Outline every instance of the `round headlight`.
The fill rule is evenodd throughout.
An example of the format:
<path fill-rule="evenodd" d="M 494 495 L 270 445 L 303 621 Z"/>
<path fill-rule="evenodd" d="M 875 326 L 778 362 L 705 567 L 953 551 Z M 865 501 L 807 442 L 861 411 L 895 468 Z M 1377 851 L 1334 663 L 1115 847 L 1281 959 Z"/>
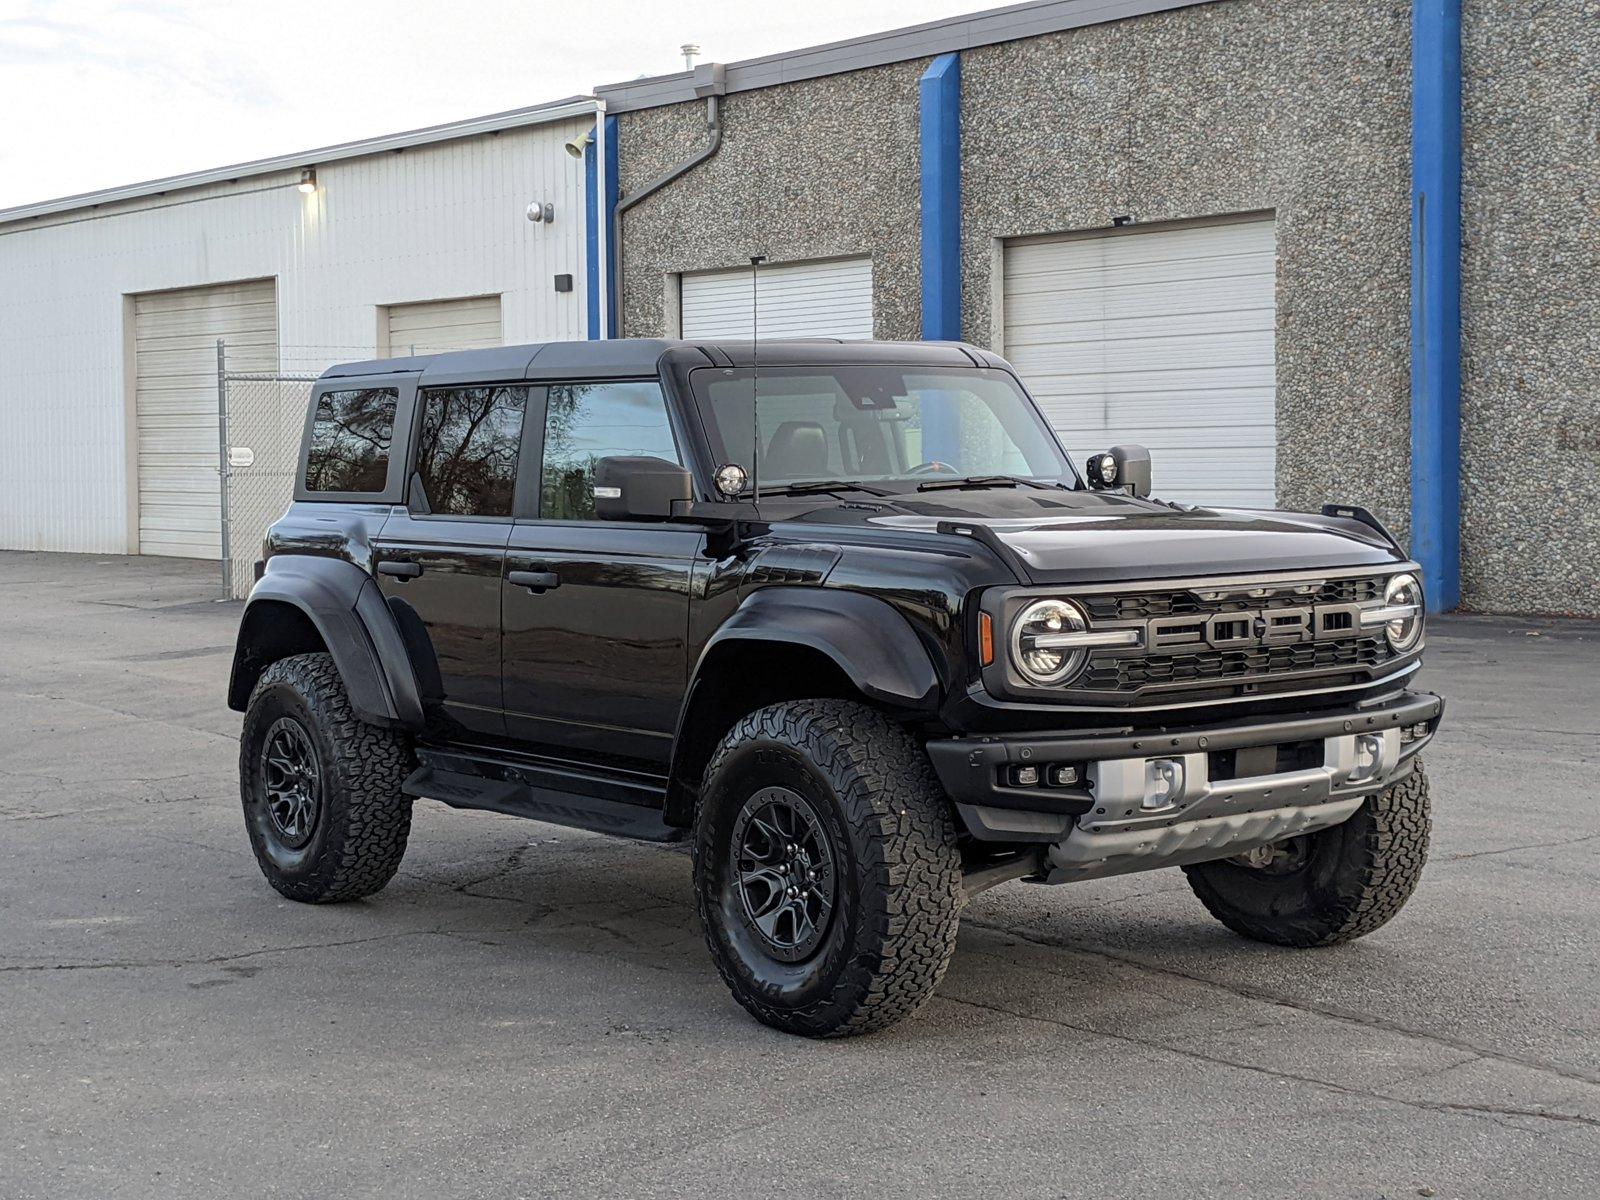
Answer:
<path fill-rule="evenodd" d="M 1081 669 L 1087 657 L 1087 650 L 1080 647 L 1050 646 L 1051 635 L 1085 631 L 1088 625 L 1086 616 L 1076 604 L 1063 599 L 1046 599 L 1031 603 L 1018 614 L 1012 625 L 1010 638 L 1013 663 L 1021 675 L 1031 683 L 1042 686 L 1060 684 Z"/>
<path fill-rule="evenodd" d="M 1415 648 L 1421 641 L 1424 623 L 1424 602 L 1420 582 L 1412 574 L 1398 574 L 1389 580 L 1385 589 L 1384 604 L 1386 608 L 1410 608 L 1414 610 L 1411 615 L 1397 617 L 1385 623 L 1385 633 L 1391 648 L 1398 653 L 1405 653 Z"/>

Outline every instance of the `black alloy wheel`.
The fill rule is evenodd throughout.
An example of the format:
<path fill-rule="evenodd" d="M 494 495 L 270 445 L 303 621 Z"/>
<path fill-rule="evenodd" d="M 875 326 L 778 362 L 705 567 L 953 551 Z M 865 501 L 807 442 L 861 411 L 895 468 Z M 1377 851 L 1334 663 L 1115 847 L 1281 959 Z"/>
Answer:
<path fill-rule="evenodd" d="M 261 784 L 271 825 L 276 837 L 286 849 L 301 849 L 311 840 L 321 813 L 321 775 L 310 734 L 295 717 L 285 716 L 278 719 L 268 731 L 260 760 Z"/>
<path fill-rule="evenodd" d="M 734 879 L 745 921 L 769 955 L 782 962 L 799 962 L 815 954 L 834 915 L 838 868 L 832 844 L 815 810 L 797 791 L 774 785 L 758 790 L 746 800 L 736 819 L 730 845 L 729 875 Z"/>

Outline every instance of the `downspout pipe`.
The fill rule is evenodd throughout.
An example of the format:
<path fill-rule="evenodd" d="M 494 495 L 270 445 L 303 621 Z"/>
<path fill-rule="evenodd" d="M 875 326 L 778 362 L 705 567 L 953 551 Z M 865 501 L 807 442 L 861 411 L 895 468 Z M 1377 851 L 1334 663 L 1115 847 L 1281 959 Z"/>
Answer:
<path fill-rule="evenodd" d="M 706 99 L 707 142 L 701 149 L 615 204 L 611 220 L 611 285 L 613 332 L 619 332 L 621 307 L 623 270 L 622 217 L 628 210 L 683 176 L 718 153 L 722 144 L 723 132 L 720 117 L 720 99 L 726 92 L 725 69 L 724 64 L 713 63 L 695 67 L 695 92 Z"/>

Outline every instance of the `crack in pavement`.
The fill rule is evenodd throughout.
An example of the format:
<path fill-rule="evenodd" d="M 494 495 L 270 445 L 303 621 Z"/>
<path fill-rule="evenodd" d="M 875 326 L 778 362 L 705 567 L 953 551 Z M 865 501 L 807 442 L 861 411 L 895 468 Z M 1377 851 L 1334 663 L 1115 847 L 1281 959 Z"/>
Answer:
<path fill-rule="evenodd" d="M 185 732 L 234 743 L 238 740 L 238 733 L 218 733 L 214 731 L 186 725 L 151 714 L 121 709 L 111 705 L 92 703 L 67 696 L 36 692 L 14 692 L 6 694 L 21 700 L 47 701 L 104 714 L 108 713 L 137 722 L 146 722 Z"/>
<path fill-rule="evenodd" d="M 1460 853 L 1436 858 L 1432 860 L 1434 865 L 1451 864 L 1468 860 L 1526 850 L 1573 846 L 1600 839 L 1600 833 L 1571 838 L 1472 852 Z"/>
<path fill-rule="evenodd" d="M 411 937 L 445 935 L 457 932 L 443 927 L 417 930 L 402 930 L 359 938 L 268 947 L 231 954 L 196 958 L 139 959 L 60 963 L 0 965 L 0 973 L 144 969 L 164 967 L 205 966 L 221 965 L 267 955 L 346 947 Z M 514 933 L 514 929 L 484 929 L 465 931 L 469 933 Z"/>
<path fill-rule="evenodd" d="M 1228 1067 L 1288 1082 L 1296 1082 L 1354 1098 L 1391 1103 L 1424 1111 L 1467 1115 L 1489 1120 L 1502 1127 L 1528 1132 L 1527 1128 L 1496 1119 L 1518 1117 L 1585 1126 L 1600 1129 L 1600 1118 L 1545 1109 L 1495 1105 L 1479 1105 L 1437 1100 L 1418 1100 L 1333 1082 L 1328 1080 L 1210 1054 L 1186 1047 L 1077 1024 L 1063 1019 L 1010 1009 L 1003 1006 L 940 993 L 936 998 L 947 1002 L 1017 1019 L 1044 1024 L 1219 1066 Z"/>
<path fill-rule="evenodd" d="M 1380 1030 L 1416 1040 L 1437 1044 L 1492 1060 L 1548 1074 L 1567 1081 L 1600 1087 L 1600 1078 L 1578 1070 L 1535 1059 L 1525 1058 L 1484 1047 L 1462 1039 L 1415 1028 L 1385 1018 L 1335 1007 L 1311 1004 L 1281 996 L 1260 988 L 1225 982 L 1082 943 L 1036 935 L 973 919 L 964 924 L 1049 949 L 1065 950 L 1153 974 L 1166 976 L 1218 990 L 1229 995 L 1361 1027 Z M 1045 966 L 1052 974 L 1064 974 Z"/>

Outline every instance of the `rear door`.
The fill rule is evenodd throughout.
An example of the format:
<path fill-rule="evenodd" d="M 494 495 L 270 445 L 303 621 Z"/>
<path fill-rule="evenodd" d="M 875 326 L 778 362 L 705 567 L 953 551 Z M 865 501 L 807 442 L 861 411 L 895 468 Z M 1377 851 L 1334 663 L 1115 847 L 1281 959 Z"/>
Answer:
<path fill-rule="evenodd" d="M 443 386 L 420 390 L 407 509 L 394 512 L 377 539 L 375 557 L 379 583 L 404 637 L 422 692 L 430 737 L 452 740 L 499 739 L 505 731 L 500 689 L 501 583 L 514 508 L 517 471 L 526 416 L 533 400 L 526 385 Z"/>
<path fill-rule="evenodd" d="M 593 490 L 594 463 L 609 455 L 648 455 L 684 462 L 657 380 L 552 384 L 548 389 L 539 470 L 530 462 L 525 477 L 538 488 L 536 501 L 510 531 L 503 603 L 504 698 L 509 736 L 530 750 L 567 761 L 664 774 L 686 679 L 690 578 L 705 538 L 701 530 L 662 522 L 601 521 L 595 517 Z"/>

